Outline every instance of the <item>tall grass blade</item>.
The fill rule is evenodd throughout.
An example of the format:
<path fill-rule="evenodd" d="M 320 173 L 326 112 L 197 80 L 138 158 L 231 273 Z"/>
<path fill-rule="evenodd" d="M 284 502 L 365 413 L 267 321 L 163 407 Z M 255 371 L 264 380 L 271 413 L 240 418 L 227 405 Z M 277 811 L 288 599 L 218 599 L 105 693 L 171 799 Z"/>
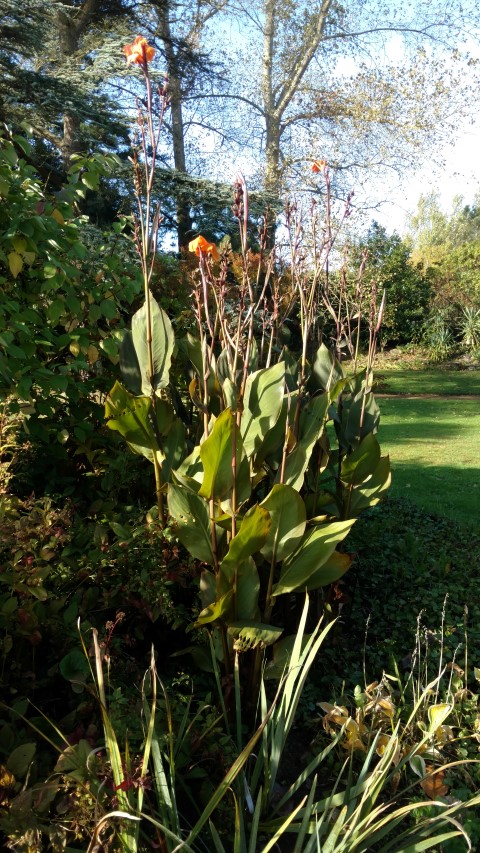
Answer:
<path fill-rule="evenodd" d="M 268 853 L 275 846 L 277 842 L 283 835 L 295 818 L 299 812 L 304 806 L 307 798 L 305 797 L 301 802 L 284 821 L 260 853 Z"/>

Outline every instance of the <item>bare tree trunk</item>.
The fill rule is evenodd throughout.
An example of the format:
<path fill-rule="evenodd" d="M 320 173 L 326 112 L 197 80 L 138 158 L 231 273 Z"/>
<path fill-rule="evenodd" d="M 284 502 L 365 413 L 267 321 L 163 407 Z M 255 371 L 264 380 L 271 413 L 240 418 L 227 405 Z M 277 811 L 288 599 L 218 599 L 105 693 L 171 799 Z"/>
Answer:
<path fill-rule="evenodd" d="M 266 163 L 265 188 L 269 194 L 280 196 L 282 188 L 280 155 L 281 149 L 281 138 L 287 124 L 283 122 L 284 114 L 298 90 L 302 79 L 310 64 L 323 38 L 328 15 L 332 0 L 321 0 L 316 13 L 303 31 L 297 34 L 298 46 L 292 67 L 284 78 L 283 83 L 279 83 L 275 78 L 275 63 L 275 26 L 276 0 L 265 0 L 264 9 L 265 22 L 264 26 L 262 84 L 261 96 L 266 128 Z"/>

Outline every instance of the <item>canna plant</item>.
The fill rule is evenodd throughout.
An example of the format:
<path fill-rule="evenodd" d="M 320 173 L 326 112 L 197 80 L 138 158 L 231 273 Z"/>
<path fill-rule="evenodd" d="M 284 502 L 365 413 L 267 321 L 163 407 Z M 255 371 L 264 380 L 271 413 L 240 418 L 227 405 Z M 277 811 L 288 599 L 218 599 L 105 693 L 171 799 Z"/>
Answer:
<path fill-rule="evenodd" d="M 160 210 L 151 200 L 159 131 L 154 129 L 147 49 L 136 53 L 147 87 L 147 113 L 138 112 L 139 153 L 134 149 L 133 161 L 138 208 L 136 235 L 145 283 L 145 303 L 135 315 L 120 349 L 123 384 L 116 382 L 106 402 L 107 426 L 122 433 L 132 450 L 145 456 L 154 464 L 159 524 L 169 524 L 189 554 L 200 563 L 200 610 L 194 626 L 207 628 L 226 674 L 232 675 L 236 652 L 252 652 L 248 678 L 254 699 L 258 694 L 265 648 L 276 643 L 289 624 L 289 597 L 332 584 L 348 570 L 354 557 L 341 548 L 359 512 L 378 502 L 390 483 L 389 458 L 382 457 L 376 434 L 380 414 L 373 397 L 371 365 L 380 320 L 374 306 L 370 313 L 371 350 L 366 371 L 348 375 L 337 357 L 322 343 L 311 353 L 328 284 L 328 264 L 333 242 L 331 227 L 322 229 L 324 236 L 311 254 L 305 244 L 302 222 L 292 204 L 287 218 L 290 252 L 284 276 L 273 252 L 267 253 L 266 227 L 261 234 L 260 260 L 254 269 L 247 244 L 248 192 L 242 175 L 235 182 L 233 213 L 239 225 L 242 268 L 241 282 L 229 284 L 231 253 L 227 241 L 221 250 L 200 236 L 188 246 L 199 258 L 192 291 L 197 333 L 176 342 L 170 320 L 151 295 L 150 287 Z M 189 375 L 188 400 L 182 401 L 183 420 L 178 413 L 178 392 L 170 375 L 173 351 L 185 359 Z M 297 322 L 301 344 L 298 355 L 280 344 L 286 320 Z M 165 87 L 160 90 L 160 120 L 169 101 Z M 283 638 L 277 649 L 286 657 L 293 641 Z M 321 174 L 329 181 L 326 164 Z"/>

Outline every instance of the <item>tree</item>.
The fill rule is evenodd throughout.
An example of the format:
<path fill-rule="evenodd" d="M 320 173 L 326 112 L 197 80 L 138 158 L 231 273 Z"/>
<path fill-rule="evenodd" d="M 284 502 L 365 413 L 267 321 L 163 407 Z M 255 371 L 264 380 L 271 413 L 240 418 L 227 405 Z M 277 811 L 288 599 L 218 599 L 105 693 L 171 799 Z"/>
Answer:
<path fill-rule="evenodd" d="M 419 198 L 417 211 L 410 221 L 407 238 L 412 252 L 412 261 L 420 266 L 424 273 L 429 275 L 433 286 L 433 307 L 446 315 L 447 319 L 454 323 L 461 313 L 460 309 L 480 308 L 480 197 L 478 193 L 472 205 L 465 205 L 461 197 L 455 198 L 451 212 L 447 213 L 442 210 L 438 195 L 433 193 Z"/>
<path fill-rule="evenodd" d="M 126 124 L 104 90 L 109 77 L 123 63 L 120 48 L 123 37 L 117 35 L 117 43 L 113 44 L 114 27 L 123 21 L 128 9 L 125 0 L 73 0 L 68 4 L 55 0 L 48 4 L 38 0 L 26 0 L 20 4 L 13 0 L 0 0 L 0 8 L 3 23 L 0 27 L 0 62 L 3 80 L 3 92 L 0 102 L 0 116 L 13 128 L 27 125 L 39 142 L 39 159 L 46 156 L 55 164 L 59 151 L 64 171 L 68 169 L 73 153 L 101 145 L 116 148 L 126 136 Z"/>
<path fill-rule="evenodd" d="M 357 2 L 342 6 L 332 0 L 319 0 L 313 5 L 304 1 L 279 5 L 275 0 L 261 0 L 245 3 L 240 0 L 238 12 L 243 18 L 247 47 L 231 56 L 231 68 L 241 66 L 241 80 L 235 79 L 228 95 L 244 111 L 245 143 L 252 144 L 252 128 L 255 127 L 256 143 L 264 153 L 264 185 L 269 192 L 278 196 L 283 192 L 293 171 L 297 170 L 304 185 L 308 171 L 307 161 L 323 157 L 336 166 L 337 179 L 352 171 L 365 178 L 365 167 L 400 169 L 419 160 L 423 146 L 458 121 L 458 113 L 467 83 L 458 50 L 457 40 L 469 21 L 474 24 L 471 14 L 441 1 L 412 7 L 410 13 L 391 4 Z M 384 61 L 378 57 L 392 49 L 396 52 L 395 59 Z M 392 47 L 393 36 L 400 42 Z"/>
<path fill-rule="evenodd" d="M 419 340 L 428 310 L 431 293 L 431 287 L 428 274 L 423 274 L 411 261 L 411 253 L 409 248 L 396 233 L 388 235 L 385 228 L 373 221 L 364 243 L 353 256 L 366 252 L 367 260 L 364 277 L 364 283 L 368 289 L 375 287 L 379 293 L 385 291 L 386 303 L 381 330 L 382 346 L 388 346 L 407 343 Z"/>

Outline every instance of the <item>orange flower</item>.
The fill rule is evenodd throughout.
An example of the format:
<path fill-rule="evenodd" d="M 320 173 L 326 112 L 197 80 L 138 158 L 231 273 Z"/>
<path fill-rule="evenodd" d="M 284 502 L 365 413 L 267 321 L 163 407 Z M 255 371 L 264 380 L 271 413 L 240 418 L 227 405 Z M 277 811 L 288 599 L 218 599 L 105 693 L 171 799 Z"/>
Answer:
<path fill-rule="evenodd" d="M 327 166 L 327 162 L 326 161 L 322 159 L 323 160 L 315 160 L 312 166 L 312 172 L 317 173 L 325 173 L 325 171 Z"/>
<path fill-rule="evenodd" d="M 145 37 L 137 36 L 133 44 L 128 44 L 122 48 L 124 53 L 125 53 L 128 65 L 132 63 L 144 66 L 155 57 L 155 49 L 149 45 Z"/>
<path fill-rule="evenodd" d="M 189 243 L 189 251 L 195 252 L 198 257 L 200 257 L 201 253 L 208 255 L 215 261 L 220 261 L 220 256 L 215 244 L 209 242 L 201 235 Z"/>

